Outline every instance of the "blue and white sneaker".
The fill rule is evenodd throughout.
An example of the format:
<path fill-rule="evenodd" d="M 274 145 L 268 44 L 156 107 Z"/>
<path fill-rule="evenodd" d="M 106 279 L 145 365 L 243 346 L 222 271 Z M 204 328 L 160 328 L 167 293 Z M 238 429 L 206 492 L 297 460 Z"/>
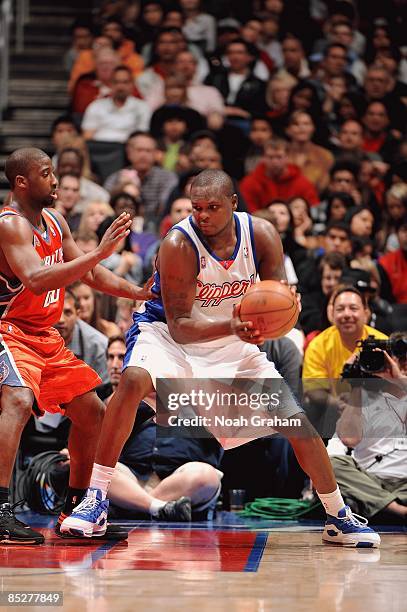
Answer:
<path fill-rule="evenodd" d="M 322 538 L 324 542 L 337 544 L 348 547 L 367 548 L 378 548 L 380 545 L 380 536 L 374 530 L 367 526 L 368 520 L 352 512 L 348 505 L 338 512 L 338 518 L 328 514 Z"/>
<path fill-rule="evenodd" d="M 75 507 L 70 515 L 64 519 L 60 526 L 60 532 L 81 537 L 104 536 L 107 528 L 107 519 L 109 503 L 108 499 L 102 500 L 102 493 L 99 489 L 89 488 L 79 505 Z"/>

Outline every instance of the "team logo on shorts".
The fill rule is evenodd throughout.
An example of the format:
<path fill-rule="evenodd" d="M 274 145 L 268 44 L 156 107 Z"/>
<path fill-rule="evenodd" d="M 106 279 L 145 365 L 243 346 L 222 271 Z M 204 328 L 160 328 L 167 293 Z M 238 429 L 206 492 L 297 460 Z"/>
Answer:
<path fill-rule="evenodd" d="M 203 256 L 202 255 L 200 262 L 201 267 L 202 269 L 206 268 L 206 258 Z"/>
<path fill-rule="evenodd" d="M 5 361 L 4 360 L 0 362 L 0 384 L 9 377 L 9 368 Z"/>

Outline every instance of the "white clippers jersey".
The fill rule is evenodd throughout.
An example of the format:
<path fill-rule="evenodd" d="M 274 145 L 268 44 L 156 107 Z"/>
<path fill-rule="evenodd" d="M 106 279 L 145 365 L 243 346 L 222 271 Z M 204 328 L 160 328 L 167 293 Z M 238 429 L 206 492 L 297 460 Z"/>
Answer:
<path fill-rule="evenodd" d="M 201 321 L 231 319 L 233 312 L 233 306 L 241 301 L 242 297 L 249 287 L 256 282 L 257 272 L 253 229 L 251 217 L 245 213 L 234 213 L 237 240 L 234 252 L 229 260 L 223 261 L 216 256 L 205 243 L 191 216 L 174 226 L 171 231 L 181 231 L 191 242 L 196 253 L 198 268 L 196 296 L 191 315 L 194 320 Z M 235 334 L 227 337 L 200 344 L 200 346 L 222 346 L 239 340 Z"/>

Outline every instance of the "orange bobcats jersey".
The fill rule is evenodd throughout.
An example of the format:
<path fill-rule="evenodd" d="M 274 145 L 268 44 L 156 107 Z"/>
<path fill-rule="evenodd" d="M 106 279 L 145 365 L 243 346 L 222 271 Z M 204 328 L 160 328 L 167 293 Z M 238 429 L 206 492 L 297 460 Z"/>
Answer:
<path fill-rule="evenodd" d="M 0 272 L 0 319 L 14 324 L 23 330 L 34 333 L 53 326 L 60 318 L 62 312 L 64 300 L 64 289 L 56 289 L 46 292 L 40 295 L 36 295 L 26 288 L 17 277 L 9 278 Z M 47 230 L 43 233 L 32 225 L 33 246 L 42 260 L 45 266 L 49 266 L 63 262 L 62 235 L 62 230 L 55 214 L 47 209 L 43 209 L 42 216 Z M 23 216 L 15 209 L 6 207 L 0 211 L 0 218 L 9 215 Z"/>

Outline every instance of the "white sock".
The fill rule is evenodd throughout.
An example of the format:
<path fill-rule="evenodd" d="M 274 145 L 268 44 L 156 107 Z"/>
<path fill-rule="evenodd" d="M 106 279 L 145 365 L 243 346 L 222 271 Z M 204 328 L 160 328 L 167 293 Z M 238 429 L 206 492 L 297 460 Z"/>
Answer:
<path fill-rule="evenodd" d="M 95 463 L 93 466 L 90 484 L 90 487 L 98 489 L 102 491 L 102 498 L 105 499 L 107 494 L 107 492 L 113 476 L 115 468 L 105 466 Z"/>
<path fill-rule="evenodd" d="M 317 493 L 320 499 L 322 504 L 329 515 L 337 517 L 340 510 L 344 508 L 345 504 L 338 486 L 337 486 L 336 490 L 331 493 L 325 494 Z"/>
<path fill-rule="evenodd" d="M 150 511 L 151 516 L 158 516 L 159 511 L 162 507 L 166 505 L 167 502 L 154 498 L 153 498 L 151 502 L 149 511 Z"/>

